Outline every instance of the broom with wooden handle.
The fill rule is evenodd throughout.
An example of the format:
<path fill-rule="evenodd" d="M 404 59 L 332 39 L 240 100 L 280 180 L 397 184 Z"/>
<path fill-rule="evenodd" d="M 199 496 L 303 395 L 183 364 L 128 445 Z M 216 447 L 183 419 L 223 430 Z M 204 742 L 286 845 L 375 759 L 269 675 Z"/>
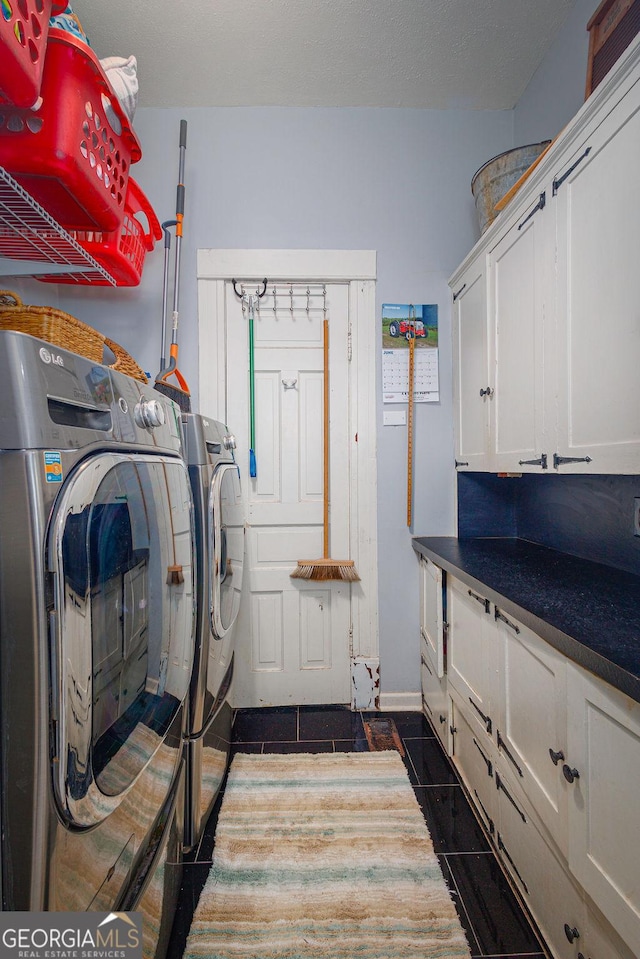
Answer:
<path fill-rule="evenodd" d="M 337 580 L 352 582 L 360 580 L 353 560 L 337 560 L 329 557 L 329 329 L 328 320 L 325 315 L 323 322 L 323 351 L 324 359 L 323 382 L 323 528 L 323 558 L 299 560 L 297 566 L 291 574 L 291 578 L 320 581 Z"/>

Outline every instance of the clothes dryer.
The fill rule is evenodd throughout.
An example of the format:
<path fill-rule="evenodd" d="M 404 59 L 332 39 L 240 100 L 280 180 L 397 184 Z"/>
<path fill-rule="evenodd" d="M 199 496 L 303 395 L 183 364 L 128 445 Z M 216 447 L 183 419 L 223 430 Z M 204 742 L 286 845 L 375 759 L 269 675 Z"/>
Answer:
<path fill-rule="evenodd" d="M 142 911 L 145 956 L 164 954 L 180 886 L 184 796 L 185 705 L 193 658 L 195 617 L 192 504 L 188 474 L 183 460 L 180 414 L 176 405 L 143 383 L 21 333 L 0 333 L 0 696 L 0 788 L 2 903 L 4 910 L 67 911 Z"/>
<path fill-rule="evenodd" d="M 194 665 L 189 696 L 189 729 L 187 755 L 187 797 L 185 827 L 185 848 L 189 850 L 197 847 L 226 773 L 230 750 L 232 718 L 231 689 L 233 677 L 235 630 L 241 597 L 244 555 L 244 521 L 239 470 L 234 459 L 235 439 L 223 424 L 198 414 L 183 414 L 186 456 L 194 503 L 197 568 L 197 608 Z"/>

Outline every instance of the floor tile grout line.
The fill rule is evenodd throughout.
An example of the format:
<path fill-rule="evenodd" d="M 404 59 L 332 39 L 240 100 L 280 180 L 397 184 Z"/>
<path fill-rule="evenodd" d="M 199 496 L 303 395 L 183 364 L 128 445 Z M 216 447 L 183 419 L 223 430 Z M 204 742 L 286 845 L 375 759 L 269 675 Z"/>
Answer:
<path fill-rule="evenodd" d="M 440 854 L 447 864 L 448 871 L 454 888 L 459 906 L 464 912 L 476 945 L 478 950 L 478 955 L 483 955 L 481 945 L 475 930 L 475 928 L 463 897 L 461 893 L 452 869 L 449 866 L 447 854 Z M 469 945 L 472 955 L 474 954 L 470 943 Z"/>

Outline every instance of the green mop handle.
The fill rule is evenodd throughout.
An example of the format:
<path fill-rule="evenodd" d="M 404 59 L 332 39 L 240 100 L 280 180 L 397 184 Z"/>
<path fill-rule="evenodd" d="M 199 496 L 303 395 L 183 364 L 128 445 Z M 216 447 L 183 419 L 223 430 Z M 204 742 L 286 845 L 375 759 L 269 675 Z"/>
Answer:
<path fill-rule="evenodd" d="M 255 452 L 255 375 L 254 352 L 254 328 L 253 311 L 250 304 L 249 323 L 249 372 L 250 404 L 250 438 L 249 461 L 250 477 L 255 478 L 257 475 L 257 468 Z"/>

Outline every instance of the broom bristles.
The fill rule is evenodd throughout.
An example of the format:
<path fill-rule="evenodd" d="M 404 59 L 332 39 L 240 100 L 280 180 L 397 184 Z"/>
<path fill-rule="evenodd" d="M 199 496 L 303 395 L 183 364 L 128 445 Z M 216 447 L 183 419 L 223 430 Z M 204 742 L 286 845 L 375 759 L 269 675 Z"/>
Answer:
<path fill-rule="evenodd" d="M 361 581 L 353 560 L 337 560 L 326 558 L 314 560 L 299 560 L 297 566 L 290 575 L 291 578 L 298 578 L 306 580 L 324 581 L 331 580 L 340 580 L 350 582 Z"/>

